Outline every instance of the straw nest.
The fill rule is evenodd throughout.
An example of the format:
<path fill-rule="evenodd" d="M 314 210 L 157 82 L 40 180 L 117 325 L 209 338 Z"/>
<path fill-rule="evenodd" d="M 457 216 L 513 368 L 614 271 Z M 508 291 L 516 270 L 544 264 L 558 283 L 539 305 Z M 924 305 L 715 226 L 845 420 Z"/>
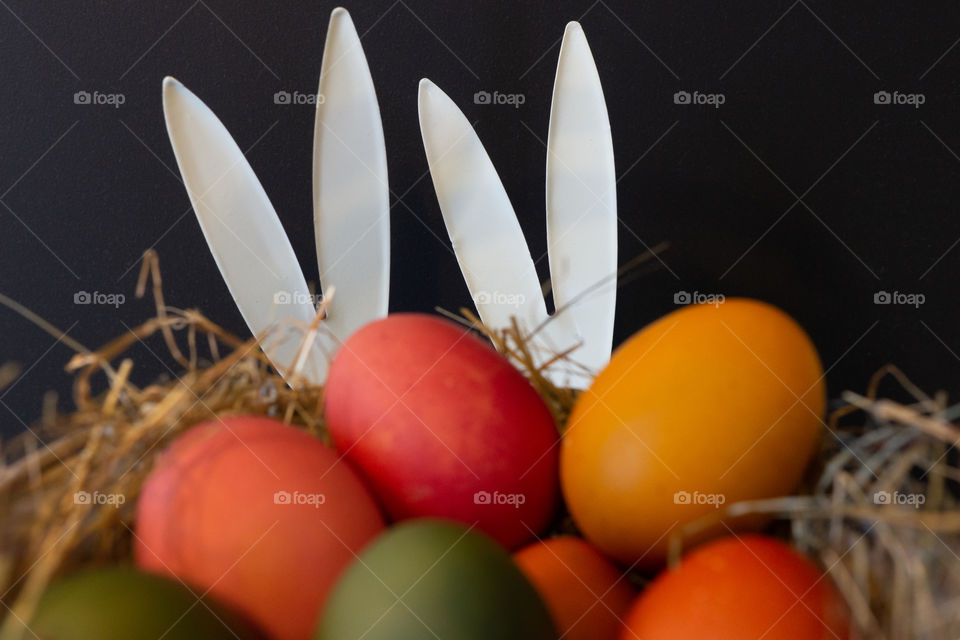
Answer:
<path fill-rule="evenodd" d="M 0 300 L 57 336 L 78 352 L 66 366 L 74 375 L 75 413 L 59 414 L 50 402 L 36 427 L 0 448 L 0 601 L 6 609 L 0 639 L 23 637 L 24 627 L 48 581 L 79 566 L 126 560 L 130 553 L 135 502 L 144 479 L 160 450 L 190 426 L 226 413 L 267 414 L 326 438 L 322 414 L 322 389 L 294 381 L 290 386 L 271 368 L 262 351 L 285 331 L 298 331 L 306 347 L 321 329 L 322 308 L 311 326 L 279 329 L 273 334 L 246 341 L 227 332 L 198 312 L 166 306 L 163 298 L 157 256 L 147 252 L 136 291 L 142 297 L 151 283 L 157 316 L 95 351 L 89 351 L 12 301 Z M 760 512 L 773 514 L 788 524 L 782 529 L 794 545 L 822 563 L 849 604 L 861 637 L 898 639 L 960 638 L 960 511 L 957 500 L 960 472 L 955 446 L 960 444 L 960 428 L 951 422 L 960 415 L 960 407 L 949 407 L 943 395 L 927 396 L 892 366 L 875 375 L 865 395 L 846 392 L 831 419 L 803 495 L 727 505 L 717 518 Z M 501 332 L 489 331 L 468 311 L 456 319 L 484 333 L 523 370 L 550 407 L 561 429 L 576 398 L 573 392 L 553 386 L 542 374 L 517 326 Z M 176 377 L 138 389 L 129 379 L 134 362 L 124 355 L 132 345 L 161 340 L 181 370 Z M 912 397 L 908 405 L 877 397 L 883 377 L 892 377 Z M 15 367 L 0 366 L 0 389 L 16 377 Z M 674 540 L 678 550 L 683 538 L 705 524 L 693 523 Z M 124 496 L 123 504 L 86 498 L 95 495 Z M 93 393 L 99 375 L 106 377 L 106 392 Z"/>

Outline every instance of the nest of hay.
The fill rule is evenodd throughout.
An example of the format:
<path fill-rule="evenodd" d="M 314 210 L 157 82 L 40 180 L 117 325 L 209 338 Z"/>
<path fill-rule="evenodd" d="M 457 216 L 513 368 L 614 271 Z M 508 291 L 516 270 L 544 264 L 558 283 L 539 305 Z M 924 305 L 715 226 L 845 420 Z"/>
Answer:
<path fill-rule="evenodd" d="M 6 298 L 1 301 L 78 351 L 65 368 L 74 374 L 75 413 L 59 414 L 50 403 L 36 427 L 0 447 L 0 601 L 6 608 L 0 638 L 20 638 L 41 594 L 54 577 L 79 567 L 130 559 L 135 503 L 147 474 L 166 445 L 191 426 L 230 413 L 268 415 L 327 439 L 323 420 L 322 387 L 309 385 L 294 372 L 289 383 L 272 367 L 264 354 L 273 340 L 288 339 L 284 333 L 297 332 L 304 352 L 322 328 L 323 307 L 309 327 L 281 327 L 273 334 L 245 341 L 221 328 L 198 311 L 173 308 L 164 302 L 158 259 L 153 251 L 145 254 L 135 295 L 142 297 L 150 285 L 156 304 L 156 316 L 93 352 L 81 346 L 28 310 Z M 499 332 L 488 330 L 467 311 L 457 321 L 480 330 L 527 373 L 529 378 L 549 406 L 558 424 L 563 424 L 575 398 L 573 391 L 554 387 L 543 374 L 518 327 Z M 129 380 L 134 361 L 124 355 L 131 347 L 160 339 L 181 370 L 177 375 L 140 389 Z M 17 377 L 16 366 L 0 367 L 0 389 Z M 107 391 L 94 394 L 94 377 L 105 376 Z M 97 496 L 123 496 L 123 503 L 98 501 Z"/>
<path fill-rule="evenodd" d="M 49 405 L 36 428 L 0 448 L 0 601 L 7 611 L 0 629 L 0 638 L 21 638 L 40 595 L 52 578 L 78 567 L 126 560 L 130 557 L 134 507 L 142 483 L 165 446 L 190 426 L 229 413 L 269 415 L 324 437 L 322 388 L 300 382 L 295 374 L 288 385 L 262 353 L 276 335 L 244 340 L 227 332 L 198 312 L 165 305 L 156 254 L 146 253 L 136 293 L 142 297 L 151 281 L 157 316 L 93 352 L 66 340 L 77 352 L 66 368 L 74 374 L 75 413 L 61 414 Z M 960 511 L 957 501 L 960 471 L 954 446 L 960 443 L 960 429 L 950 421 L 960 415 L 942 396 L 930 397 L 914 387 L 900 372 L 890 367 L 877 375 L 865 396 L 846 392 L 843 407 L 832 416 L 805 495 L 732 504 L 721 510 L 723 518 L 760 512 L 776 515 L 790 524 L 783 530 L 793 544 L 821 562 L 849 604 L 856 627 L 864 638 L 960 638 Z M 457 320 L 487 335 L 526 375 L 547 403 L 561 430 L 577 396 L 550 383 L 528 347 L 529 339 L 516 325 L 504 331 L 491 331 L 465 310 Z M 150 339 L 162 341 L 181 370 L 175 377 L 139 389 L 129 380 L 134 361 L 124 356 L 130 347 Z M 878 398 L 877 388 L 882 375 L 893 375 L 913 397 L 908 405 Z M 311 326 L 287 328 L 300 332 L 305 350 L 321 329 L 322 308 Z M 9 300 L 7 304 L 60 338 L 64 335 Z M 0 367 L 0 388 L 17 375 L 9 367 Z M 93 393 L 95 375 L 107 380 L 105 392 Z M 98 501 L 97 495 L 124 496 L 123 503 Z M 679 535 L 678 541 L 701 525 L 696 522 Z M 856 411 L 864 420 L 849 420 Z"/>

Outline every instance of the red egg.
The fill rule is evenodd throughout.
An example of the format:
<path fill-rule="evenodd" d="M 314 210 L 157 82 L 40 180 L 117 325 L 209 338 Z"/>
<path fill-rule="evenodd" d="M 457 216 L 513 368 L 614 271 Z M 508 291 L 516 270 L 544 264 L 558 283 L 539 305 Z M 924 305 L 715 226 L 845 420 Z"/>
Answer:
<path fill-rule="evenodd" d="M 639 596 L 627 615 L 620 640 L 698 640 L 707 637 L 717 640 L 844 640 L 852 636 L 844 602 L 830 580 L 810 561 L 776 539 L 759 535 L 746 535 L 740 537 L 730 536 L 696 548 L 683 558 L 677 568 L 664 570 Z"/>
<path fill-rule="evenodd" d="M 331 365 L 325 395 L 326 419 L 335 445 L 360 470 L 393 519 L 429 516 L 445 517 L 476 526 L 510 549 L 528 540 L 547 526 L 558 502 L 557 448 L 558 432 L 548 408 L 524 376 L 490 346 L 467 329 L 446 320 L 422 314 L 396 314 L 364 326 L 345 342 Z"/>
<path fill-rule="evenodd" d="M 173 575 L 244 613 L 279 640 L 301 640 L 310 634 L 323 601 L 341 571 L 354 559 L 356 553 L 385 526 L 372 496 L 349 465 L 315 437 L 271 419 L 246 416 L 230 416 L 195 426 L 169 446 L 146 480 L 138 504 L 134 554 L 137 565 L 149 571 Z"/>

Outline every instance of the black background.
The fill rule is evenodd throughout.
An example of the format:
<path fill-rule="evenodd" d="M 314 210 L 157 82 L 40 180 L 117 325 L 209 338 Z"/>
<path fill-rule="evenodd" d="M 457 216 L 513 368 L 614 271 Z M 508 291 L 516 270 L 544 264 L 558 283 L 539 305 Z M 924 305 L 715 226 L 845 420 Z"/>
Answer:
<path fill-rule="evenodd" d="M 678 290 L 753 296 L 781 305 L 806 327 L 821 351 L 834 397 L 844 388 L 863 389 L 869 374 L 887 362 L 897 363 L 928 389 L 960 390 L 960 333 L 957 310 L 960 226 L 958 213 L 960 10 L 955 3 L 785 2 L 427 2 L 389 0 L 349 4 L 370 64 L 383 115 L 393 200 L 391 310 L 456 309 L 470 301 L 446 236 L 421 146 L 416 109 L 417 80 L 427 75 L 452 96 L 475 125 L 507 188 L 536 259 L 544 255 L 544 146 L 559 40 L 568 19 L 581 20 L 597 61 L 607 99 L 618 166 L 621 262 L 664 240 L 671 243 L 656 271 L 624 282 L 618 296 L 617 341 L 673 307 Z M 149 317 L 153 302 L 133 300 L 139 257 L 149 246 L 159 250 L 169 304 L 200 309 L 240 335 L 248 335 L 192 215 L 163 126 L 160 91 L 162 77 L 174 74 L 215 110 L 244 149 L 277 209 L 308 277 L 316 280 L 311 197 L 312 107 L 274 104 L 275 91 L 315 92 L 331 2 L 146 2 L 1 0 L 0 22 L 0 290 L 93 348 Z M 44 392 L 54 389 L 69 408 L 70 379 L 62 369 L 72 351 L 15 314 L 0 307 L 1 362 L 20 362 L 25 372 L 0 395 L 0 433 L 17 433 L 38 416 Z M 173 366 L 160 341 L 135 350 L 135 380 L 143 384 Z M 128 300 L 118 308 L 73 304 L 76 291 L 123 293 Z M 481 90 L 525 94 L 522 107 L 473 104 L 473 93 Z M 721 108 L 674 104 L 677 90 L 723 93 Z M 76 91 L 124 94 L 121 108 L 74 104 Z M 924 94 L 922 107 L 874 104 L 875 91 Z M 878 290 L 924 295 L 920 307 L 873 304 Z M 540 277 L 548 278 L 546 259 L 540 259 Z"/>

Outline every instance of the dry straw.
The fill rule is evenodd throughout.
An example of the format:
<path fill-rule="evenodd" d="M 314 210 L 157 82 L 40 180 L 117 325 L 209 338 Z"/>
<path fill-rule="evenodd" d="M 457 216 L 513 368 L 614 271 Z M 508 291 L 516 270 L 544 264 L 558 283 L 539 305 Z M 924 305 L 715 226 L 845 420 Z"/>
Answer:
<path fill-rule="evenodd" d="M 322 389 L 294 380 L 291 386 L 272 369 L 261 350 L 283 333 L 245 341 L 225 331 L 198 312 L 165 305 L 156 254 L 146 253 L 136 293 L 141 297 L 151 282 L 157 316 L 95 351 L 89 351 L 12 301 L 0 300 L 78 351 L 66 368 L 75 373 L 74 396 L 77 411 L 64 415 L 48 402 L 38 426 L 0 449 L 0 601 L 6 608 L 0 640 L 26 637 L 25 625 L 48 581 L 77 567 L 129 559 L 135 503 L 142 483 L 160 451 L 179 434 L 194 424 L 231 413 L 270 415 L 326 438 L 322 417 Z M 722 518 L 760 512 L 778 515 L 791 522 L 787 532 L 793 543 L 825 566 L 850 605 L 855 622 L 863 638 L 918 639 L 960 638 L 960 518 L 955 491 L 960 480 L 955 447 L 960 441 L 960 429 L 950 422 L 960 411 L 948 407 L 943 396 L 929 398 L 892 367 L 875 377 L 866 396 L 844 393 L 845 408 L 832 418 L 806 495 L 728 505 L 722 512 Z M 491 331 L 467 310 L 455 319 L 482 332 L 526 373 L 562 427 L 576 398 L 574 392 L 551 385 L 530 350 L 530 335 L 523 335 L 516 324 L 504 331 Z M 129 379 L 134 365 L 127 350 L 159 334 L 181 373 L 141 388 Z M 881 374 L 894 375 L 915 401 L 906 405 L 876 398 Z M 322 308 L 311 326 L 286 328 L 300 333 L 306 346 L 321 329 Z M 0 366 L 0 389 L 17 377 L 16 367 Z M 860 410 L 867 419 L 851 427 L 841 414 Z M 106 378 L 106 389 L 96 394 L 93 390 L 100 373 Z M 693 533 L 705 523 L 695 523 L 684 532 Z"/>

